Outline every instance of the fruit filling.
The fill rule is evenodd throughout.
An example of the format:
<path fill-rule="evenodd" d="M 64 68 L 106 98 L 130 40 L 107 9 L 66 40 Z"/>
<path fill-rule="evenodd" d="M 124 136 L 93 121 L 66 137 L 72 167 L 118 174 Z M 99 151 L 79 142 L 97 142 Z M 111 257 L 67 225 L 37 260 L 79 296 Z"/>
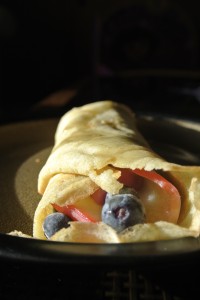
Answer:
<path fill-rule="evenodd" d="M 118 233 L 131 226 L 142 223 L 152 223 L 158 221 L 167 221 L 176 224 L 178 220 L 181 206 L 181 197 L 176 187 L 162 176 L 154 171 L 148 171 L 136 169 L 135 170 L 125 169 L 120 169 L 121 175 L 118 180 L 123 183 L 123 187 L 118 194 L 111 195 L 100 188 L 93 194 L 82 200 L 78 200 L 75 204 L 71 205 L 60 206 L 56 204 L 52 204 L 56 212 L 46 217 L 44 221 L 43 228 L 45 236 L 49 238 L 60 229 L 69 226 L 68 221 L 97 222 L 101 221 L 115 229 Z"/>

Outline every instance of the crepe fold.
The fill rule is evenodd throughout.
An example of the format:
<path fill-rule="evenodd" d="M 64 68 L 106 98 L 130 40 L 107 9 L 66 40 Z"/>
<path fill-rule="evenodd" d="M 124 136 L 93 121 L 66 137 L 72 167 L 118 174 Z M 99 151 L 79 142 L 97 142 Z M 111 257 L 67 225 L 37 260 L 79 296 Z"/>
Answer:
<path fill-rule="evenodd" d="M 117 194 L 124 185 L 118 181 L 121 174 L 120 169 L 138 169 L 162 171 L 177 187 L 181 195 L 181 209 L 177 225 L 161 221 L 152 224 L 148 223 L 135 225 L 118 234 L 112 229 L 100 222 L 91 226 L 91 240 L 96 239 L 97 242 L 130 242 L 174 238 L 185 236 L 198 236 L 200 231 L 200 166 L 185 166 L 168 162 L 153 151 L 148 143 L 137 128 L 136 115 L 129 107 L 121 103 L 108 100 L 104 100 L 73 108 L 64 114 L 59 121 L 55 134 L 55 141 L 50 154 L 40 172 L 38 178 L 38 192 L 42 197 L 36 209 L 33 222 L 33 234 L 34 238 L 46 239 L 42 227 L 43 222 L 47 215 L 54 211 L 52 203 L 62 206 L 66 204 L 72 204 L 93 194 L 99 187 L 110 194 Z M 64 241 L 80 241 L 80 230 L 82 230 L 82 236 L 81 241 L 87 241 L 90 234 L 90 224 L 80 224 L 80 222 L 73 222 L 72 226 L 57 233 L 52 239 Z M 98 232 L 106 231 L 105 239 Z"/>

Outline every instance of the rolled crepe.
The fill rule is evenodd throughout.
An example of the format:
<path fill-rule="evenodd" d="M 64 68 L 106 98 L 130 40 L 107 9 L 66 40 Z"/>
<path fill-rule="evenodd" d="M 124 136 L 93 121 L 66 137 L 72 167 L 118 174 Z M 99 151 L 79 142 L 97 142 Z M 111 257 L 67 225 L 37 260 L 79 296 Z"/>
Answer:
<path fill-rule="evenodd" d="M 119 193 L 123 187 L 123 183 L 119 181 L 122 169 L 140 170 L 162 172 L 176 187 L 180 193 L 181 201 L 180 213 L 176 224 L 161 219 L 155 222 L 148 222 L 131 226 L 119 233 L 101 221 L 94 223 L 72 221 L 69 227 L 60 230 L 51 238 L 54 240 L 76 242 L 104 242 L 108 243 L 133 242 L 177 238 L 185 236 L 198 236 L 200 231 L 200 166 L 185 166 L 168 162 L 153 151 L 147 141 L 138 130 L 136 122 L 136 114 L 124 104 L 108 100 L 104 100 L 73 108 L 62 116 L 58 124 L 55 134 L 55 142 L 51 152 L 38 177 L 38 193 L 41 194 L 41 199 L 36 209 L 33 224 L 33 238 L 46 239 L 43 230 L 43 223 L 46 217 L 55 211 L 53 204 L 63 207 L 67 205 L 73 205 L 88 198 L 100 188 L 107 193 L 114 195 Z"/>

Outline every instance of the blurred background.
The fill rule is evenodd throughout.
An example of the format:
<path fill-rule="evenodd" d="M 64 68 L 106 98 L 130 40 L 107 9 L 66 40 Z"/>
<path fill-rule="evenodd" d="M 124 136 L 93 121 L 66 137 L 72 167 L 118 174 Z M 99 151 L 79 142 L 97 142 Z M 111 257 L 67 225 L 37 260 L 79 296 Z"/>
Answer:
<path fill-rule="evenodd" d="M 198 118 L 200 112 L 199 108 L 200 94 L 199 86 L 200 76 L 200 32 L 199 11 L 200 5 L 198 0 L 145 0 L 101 0 L 97 1 L 87 0 L 34 0 L 24 1 L 0 0 L 0 91 L 1 105 L 0 118 L 3 122 L 7 121 L 46 115 L 57 115 L 70 106 L 107 98 L 129 103 L 138 111 L 158 112 L 188 117 Z"/>

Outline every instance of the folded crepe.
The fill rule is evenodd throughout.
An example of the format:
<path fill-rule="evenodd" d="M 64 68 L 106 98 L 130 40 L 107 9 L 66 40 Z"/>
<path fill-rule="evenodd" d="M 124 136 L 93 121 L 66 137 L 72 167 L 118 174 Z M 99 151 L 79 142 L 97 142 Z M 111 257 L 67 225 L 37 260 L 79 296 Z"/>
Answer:
<path fill-rule="evenodd" d="M 68 225 L 58 230 L 51 236 L 49 240 L 72 242 L 111 243 L 124 243 L 178 238 L 189 236 L 198 237 L 200 232 L 200 166 L 185 166 L 169 162 L 153 151 L 148 143 L 137 128 L 136 115 L 129 107 L 121 103 L 108 100 L 102 100 L 79 107 L 75 107 L 63 115 L 58 124 L 55 134 L 55 143 L 49 156 L 38 176 L 38 193 L 41 194 L 41 199 L 36 209 L 33 222 L 33 237 L 41 239 L 47 239 L 44 230 L 44 223 L 47 217 L 57 211 L 67 215 L 69 219 Z M 111 223 L 106 221 L 113 217 Z M 130 193 L 132 198 L 126 199 Z M 139 210 L 140 217 L 136 218 Z M 111 208 L 111 201 L 115 208 Z M 126 216 L 130 213 L 132 217 Z M 133 206 L 130 199 L 133 199 Z M 121 222 L 124 217 L 125 221 Z"/>

